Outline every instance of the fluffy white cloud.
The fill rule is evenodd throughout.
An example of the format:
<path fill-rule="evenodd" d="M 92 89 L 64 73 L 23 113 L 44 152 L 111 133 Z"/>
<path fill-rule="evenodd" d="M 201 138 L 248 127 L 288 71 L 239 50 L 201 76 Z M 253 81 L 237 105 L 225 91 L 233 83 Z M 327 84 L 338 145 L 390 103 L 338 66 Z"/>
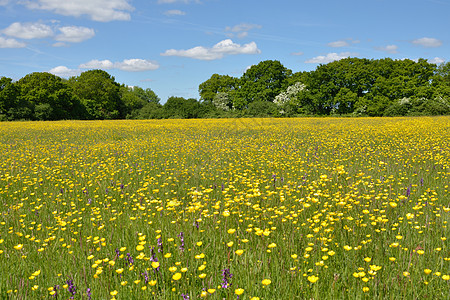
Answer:
<path fill-rule="evenodd" d="M 236 36 L 235 35 L 239 38 L 243 38 L 248 36 L 248 31 L 252 30 L 253 29 L 259 29 L 263 26 L 256 24 L 241 23 L 232 27 L 228 26 L 225 29 L 226 33 L 227 31 L 227 36 L 232 37 Z"/>
<path fill-rule="evenodd" d="M 321 63 L 325 64 L 330 62 L 335 61 L 346 58 L 351 56 L 355 56 L 358 54 L 356 53 L 344 52 L 338 53 L 340 54 L 336 53 L 332 52 L 334 53 L 328 53 L 327 55 L 323 56 L 317 56 L 311 59 L 305 61 L 305 63 Z"/>
<path fill-rule="evenodd" d="M 26 39 L 44 38 L 53 36 L 53 31 L 51 27 L 47 25 L 40 23 L 25 23 L 15 22 L 2 31 L 3 33 L 17 38 Z"/>
<path fill-rule="evenodd" d="M 57 66 L 57 67 L 50 69 L 48 72 L 57 76 L 64 77 L 78 76 L 81 72 L 81 70 L 77 69 L 70 69 L 65 66 Z"/>
<path fill-rule="evenodd" d="M 106 22 L 116 20 L 130 20 L 130 13 L 134 8 L 129 4 L 129 0 L 63 0 L 65 1 L 57 0 L 27 0 L 22 2 L 30 9 L 38 9 L 52 11 L 61 15 L 78 17 L 82 15 L 88 15 L 92 20 Z"/>
<path fill-rule="evenodd" d="M 58 28 L 61 33 L 55 37 L 55 40 L 63 42 L 70 42 L 77 43 L 91 38 L 95 36 L 95 33 L 93 29 L 85 27 L 71 26 L 64 26 L 66 27 L 62 27 Z"/>
<path fill-rule="evenodd" d="M 92 60 L 86 63 L 80 65 L 79 68 L 84 69 L 101 69 L 105 70 L 110 69 L 117 69 L 125 71 L 136 72 L 142 71 L 155 70 L 159 68 L 159 64 L 153 61 L 141 59 L 126 59 L 121 62 L 116 62 L 114 63 L 109 60 Z"/>
<path fill-rule="evenodd" d="M 86 69 L 112 69 L 114 65 L 110 60 L 92 60 L 88 62 L 80 65 L 79 68 Z"/>
<path fill-rule="evenodd" d="M 394 45 L 386 45 L 388 46 L 380 47 L 375 47 L 375 49 L 381 51 L 393 54 L 398 52 L 397 49 L 398 51 L 398 46 Z"/>
<path fill-rule="evenodd" d="M 118 62 L 114 64 L 114 67 L 121 70 L 125 71 L 138 72 L 140 71 L 155 70 L 159 68 L 159 64 L 156 62 L 147 60 L 139 59 L 127 59 L 122 62 Z"/>
<path fill-rule="evenodd" d="M 187 57 L 195 59 L 204 60 L 214 60 L 223 58 L 226 55 L 251 54 L 257 54 L 261 53 L 257 46 L 255 42 L 250 43 L 242 45 L 234 43 L 231 39 L 226 39 L 216 44 L 211 48 L 207 48 L 202 46 L 198 46 L 187 50 L 180 50 L 170 49 L 160 55 L 165 56 L 176 56 Z"/>
<path fill-rule="evenodd" d="M 26 46 L 26 44 L 22 42 L 20 42 L 14 39 L 10 38 L 5 38 L 0 36 L 0 48 L 22 48 Z"/>
<path fill-rule="evenodd" d="M 432 59 L 428 59 L 428 62 L 431 63 L 436 64 L 440 64 L 445 62 L 445 59 L 444 58 L 436 57 Z"/>
<path fill-rule="evenodd" d="M 181 16 L 187 14 L 183 11 L 179 10 L 169 10 L 164 13 L 164 14 L 168 16 L 171 16 L 176 15 Z"/>
<path fill-rule="evenodd" d="M 413 44 L 418 45 L 429 48 L 438 47 L 439 47 L 442 45 L 442 41 L 439 40 L 435 38 L 424 37 L 412 41 Z"/>
<path fill-rule="evenodd" d="M 338 48 L 339 47 L 345 47 L 349 46 L 349 43 L 348 42 L 343 40 L 338 40 L 340 41 L 336 41 L 328 43 L 327 45 L 330 47 Z"/>

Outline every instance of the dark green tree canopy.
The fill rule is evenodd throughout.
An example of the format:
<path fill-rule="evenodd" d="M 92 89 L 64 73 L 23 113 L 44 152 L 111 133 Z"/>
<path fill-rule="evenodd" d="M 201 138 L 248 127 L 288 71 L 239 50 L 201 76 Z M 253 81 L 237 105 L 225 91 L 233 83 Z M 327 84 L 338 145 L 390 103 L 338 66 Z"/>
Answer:
<path fill-rule="evenodd" d="M 95 119 L 108 119 L 125 118 L 125 106 L 121 98 L 120 85 L 116 82 L 114 77 L 102 70 L 91 70 L 81 73 L 79 76 L 70 78 L 69 81 L 75 95 L 79 97 L 86 108 L 90 118 Z"/>

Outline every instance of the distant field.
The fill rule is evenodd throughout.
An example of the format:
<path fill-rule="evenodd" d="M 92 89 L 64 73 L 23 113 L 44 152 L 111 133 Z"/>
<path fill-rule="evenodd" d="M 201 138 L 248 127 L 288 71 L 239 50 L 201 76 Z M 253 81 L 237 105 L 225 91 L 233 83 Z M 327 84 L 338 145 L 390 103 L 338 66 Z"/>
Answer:
<path fill-rule="evenodd" d="M 450 299 L 450 193 L 450 117 L 419 118 L 344 118 L 104 121 L 24 122 L 0 123 L 0 299 L 199 299 L 396 299 Z"/>

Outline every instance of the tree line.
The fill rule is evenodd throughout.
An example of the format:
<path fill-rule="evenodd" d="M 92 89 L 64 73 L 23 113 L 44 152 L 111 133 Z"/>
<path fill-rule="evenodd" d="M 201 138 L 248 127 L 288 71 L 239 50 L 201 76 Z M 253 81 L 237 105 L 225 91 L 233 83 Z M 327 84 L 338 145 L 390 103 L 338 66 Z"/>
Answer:
<path fill-rule="evenodd" d="M 417 61 L 407 60 L 346 58 L 338 61 L 320 65 L 314 71 L 294 73 L 276 60 L 263 61 L 251 67 L 239 78 L 226 75 L 213 74 L 209 79 L 199 85 L 200 99 L 177 97 L 170 97 L 164 104 L 160 104 L 160 98 L 150 89 L 131 87 L 116 82 L 114 77 L 102 70 L 89 70 L 67 80 L 46 72 L 37 72 L 29 74 L 17 81 L 4 77 L 0 77 L 0 121 L 15 120 L 50 120 L 73 119 L 99 120 L 104 119 L 150 119 L 173 118 L 204 118 L 258 116 L 288 117 L 314 115 L 375 116 L 428 115 L 443 115 L 450 114 L 450 63 L 435 65 L 422 58 Z"/>

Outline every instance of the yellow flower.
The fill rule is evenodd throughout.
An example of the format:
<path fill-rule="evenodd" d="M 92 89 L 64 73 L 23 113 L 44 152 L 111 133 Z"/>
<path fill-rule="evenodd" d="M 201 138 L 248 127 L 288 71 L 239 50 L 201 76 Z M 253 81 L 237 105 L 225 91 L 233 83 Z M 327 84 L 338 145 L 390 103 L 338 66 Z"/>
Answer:
<path fill-rule="evenodd" d="M 200 241 L 196 243 L 197 246 L 201 246 L 202 245 L 202 241 Z"/>
<path fill-rule="evenodd" d="M 177 267 L 173 266 L 171 267 L 169 267 L 169 271 L 173 273 L 174 272 L 177 270 Z"/>
<path fill-rule="evenodd" d="M 125 286 L 127 283 L 127 281 L 122 281 L 121 284 L 123 286 Z"/>
<path fill-rule="evenodd" d="M 230 216 L 230 212 L 227 210 L 225 211 L 221 214 L 225 217 L 226 217 Z"/>
<path fill-rule="evenodd" d="M 425 269 L 424 272 L 427 276 L 428 275 L 433 271 L 429 269 Z"/>
<path fill-rule="evenodd" d="M 157 262 L 153 261 L 151 264 L 154 269 L 156 269 L 160 266 L 159 262 Z"/>
<path fill-rule="evenodd" d="M 21 250 L 23 248 L 23 244 L 17 244 L 19 245 L 15 245 L 14 248 L 15 249 L 17 250 Z"/>
<path fill-rule="evenodd" d="M 450 280 L 450 275 L 446 274 L 447 275 L 442 275 L 442 279 L 447 281 Z"/>
<path fill-rule="evenodd" d="M 394 257 L 389 257 L 389 260 L 393 262 L 397 259 Z"/>
<path fill-rule="evenodd" d="M 230 234 L 231 234 L 235 233 L 236 229 L 231 228 L 230 230 L 229 228 L 227 232 Z"/>
<path fill-rule="evenodd" d="M 188 269 L 185 267 L 183 269 L 182 267 L 180 271 L 184 273 L 185 271 L 186 273 Z"/>
<path fill-rule="evenodd" d="M 367 257 L 366 258 L 365 256 L 364 261 L 369 262 L 371 262 L 371 258 Z"/>
<path fill-rule="evenodd" d="M 344 248 L 346 251 L 349 251 L 353 248 L 351 246 L 347 245 L 345 245 Z"/>
<path fill-rule="evenodd" d="M 277 245 L 274 243 L 272 243 L 268 245 L 268 248 L 275 248 Z"/>
<path fill-rule="evenodd" d="M 209 294 L 205 291 L 202 291 L 200 295 L 200 297 L 205 297 Z"/>
<path fill-rule="evenodd" d="M 236 250 L 235 253 L 240 256 L 241 255 L 243 254 L 244 250 L 240 249 L 238 250 Z"/>
<path fill-rule="evenodd" d="M 297 259 L 298 255 L 297 257 L 297 254 L 293 254 L 290 256 L 294 259 Z"/>
<path fill-rule="evenodd" d="M 172 277 L 173 280 L 178 281 L 180 279 L 181 279 L 182 276 L 181 273 L 175 273 Z"/>
<path fill-rule="evenodd" d="M 389 202 L 389 205 L 393 208 L 397 207 L 398 204 L 395 202 Z"/>
<path fill-rule="evenodd" d="M 144 248 L 144 246 L 142 245 L 137 245 L 136 248 L 137 251 L 142 251 Z"/>
<path fill-rule="evenodd" d="M 122 268 L 120 268 L 116 270 L 116 273 L 120 274 L 125 270 Z"/>
<path fill-rule="evenodd" d="M 211 289 L 213 288 L 209 289 L 208 288 L 208 293 L 212 294 L 217 290 L 215 289 Z"/>
<path fill-rule="evenodd" d="M 269 285 L 270 283 L 271 285 L 271 280 L 269 279 L 264 279 L 263 281 L 262 279 L 262 284 L 265 286 Z"/>
<path fill-rule="evenodd" d="M 417 252 L 419 255 L 423 255 L 424 254 L 424 250 L 417 250 Z"/>
<path fill-rule="evenodd" d="M 120 250 L 120 252 L 124 252 L 126 249 L 126 247 L 122 247 L 118 250 Z"/>
<path fill-rule="evenodd" d="M 37 271 L 35 271 L 32 275 L 36 277 L 36 276 L 40 275 L 41 271 L 39 270 Z"/>
<path fill-rule="evenodd" d="M 235 242 L 231 241 L 227 243 L 227 245 L 228 247 L 232 247 L 234 243 Z"/>
<path fill-rule="evenodd" d="M 203 273 L 198 276 L 198 277 L 202 279 L 206 277 L 206 275 L 207 274 Z"/>
<path fill-rule="evenodd" d="M 407 277 L 411 274 L 410 273 L 406 271 L 402 273 L 404 274 L 403 275 L 406 277 Z"/>
<path fill-rule="evenodd" d="M 235 290 L 235 294 L 239 296 L 240 295 L 244 293 L 244 289 L 240 288 L 236 289 Z"/>
<path fill-rule="evenodd" d="M 363 287 L 363 292 L 368 292 L 369 290 L 369 288 L 367 287 Z"/>
<path fill-rule="evenodd" d="M 314 275 L 312 275 L 307 277 L 308 281 L 312 282 L 310 283 L 314 283 L 320 278 Z"/>
<path fill-rule="evenodd" d="M 116 290 L 112 291 L 110 293 L 111 296 L 116 296 L 118 293 L 118 291 Z"/>

